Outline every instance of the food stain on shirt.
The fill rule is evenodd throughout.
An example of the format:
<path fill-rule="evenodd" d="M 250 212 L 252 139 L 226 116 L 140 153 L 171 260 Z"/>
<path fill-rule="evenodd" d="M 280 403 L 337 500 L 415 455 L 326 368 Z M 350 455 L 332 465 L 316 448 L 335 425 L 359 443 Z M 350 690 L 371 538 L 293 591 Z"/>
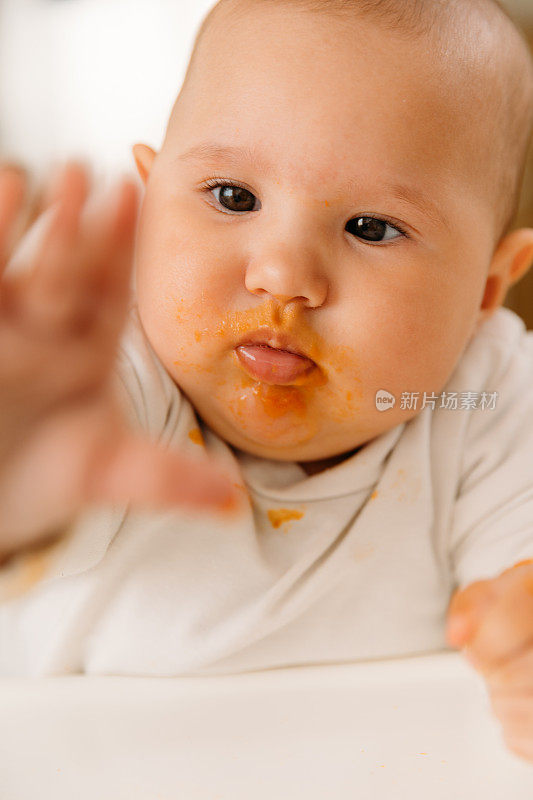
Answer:
<path fill-rule="evenodd" d="M 52 559 L 57 550 L 60 541 L 54 539 L 36 547 L 27 552 L 16 554 L 0 570 L 0 602 L 6 602 L 17 598 L 29 591 L 44 577 Z"/>
<path fill-rule="evenodd" d="M 367 544 L 357 544 L 352 551 L 352 558 L 357 562 L 362 561 L 369 557 L 374 553 L 376 549 L 374 546 Z"/>
<path fill-rule="evenodd" d="M 405 469 L 401 468 L 400 468 L 397 473 L 397 477 L 395 482 L 391 485 L 396 486 L 402 485 L 405 481 Z"/>
<path fill-rule="evenodd" d="M 280 508 L 282 509 L 269 509 L 267 513 L 271 524 L 275 528 L 279 528 L 283 523 L 287 523 L 291 520 L 296 520 L 301 519 L 305 514 L 296 510 Z M 288 532 L 286 528 L 283 532 Z"/>
<path fill-rule="evenodd" d="M 376 499 L 378 495 L 378 491 L 376 490 L 371 494 L 370 499 L 372 500 Z"/>
<path fill-rule="evenodd" d="M 421 480 L 420 476 L 407 476 L 405 469 L 402 468 L 398 470 L 396 480 L 391 484 L 391 488 L 397 488 L 402 491 L 398 492 L 397 499 L 400 501 L 414 501 L 419 497 L 421 489 Z"/>
<path fill-rule="evenodd" d="M 203 446 L 205 443 L 200 429 L 197 427 L 189 431 L 188 435 L 191 440 L 195 443 Z"/>

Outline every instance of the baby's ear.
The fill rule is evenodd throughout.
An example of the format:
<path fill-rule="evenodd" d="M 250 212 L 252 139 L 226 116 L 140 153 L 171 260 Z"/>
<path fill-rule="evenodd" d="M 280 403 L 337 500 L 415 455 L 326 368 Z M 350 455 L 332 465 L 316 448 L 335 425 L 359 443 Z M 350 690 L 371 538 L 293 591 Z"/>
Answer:
<path fill-rule="evenodd" d="M 141 144 L 135 144 L 132 149 L 133 154 L 139 174 L 144 184 L 146 184 L 153 162 L 157 154 L 152 148 L 147 145 Z"/>
<path fill-rule="evenodd" d="M 525 275 L 533 263 L 533 228 L 522 228 L 513 231 L 501 240 L 494 254 L 487 278 L 483 300 L 480 309 L 480 317 L 485 318 L 489 316 L 504 302 L 508 289 Z"/>
<path fill-rule="evenodd" d="M 505 238 L 508 264 L 509 285 L 512 285 L 519 281 L 528 271 L 533 263 L 533 229 L 529 228 L 522 228 L 512 232 Z"/>

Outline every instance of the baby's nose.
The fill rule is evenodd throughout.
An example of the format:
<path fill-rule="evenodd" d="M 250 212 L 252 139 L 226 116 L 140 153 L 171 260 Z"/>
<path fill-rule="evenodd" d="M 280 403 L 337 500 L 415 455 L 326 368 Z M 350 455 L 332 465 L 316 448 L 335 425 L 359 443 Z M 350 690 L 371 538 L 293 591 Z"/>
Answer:
<path fill-rule="evenodd" d="M 325 302 L 328 291 L 328 283 L 325 275 L 309 270 L 291 270 L 290 265 L 273 263 L 265 264 L 256 263 L 246 272 L 245 283 L 247 290 L 258 296 L 268 295 L 284 306 L 292 303 L 306 307 L 315 308 L 321 306 Z"/>

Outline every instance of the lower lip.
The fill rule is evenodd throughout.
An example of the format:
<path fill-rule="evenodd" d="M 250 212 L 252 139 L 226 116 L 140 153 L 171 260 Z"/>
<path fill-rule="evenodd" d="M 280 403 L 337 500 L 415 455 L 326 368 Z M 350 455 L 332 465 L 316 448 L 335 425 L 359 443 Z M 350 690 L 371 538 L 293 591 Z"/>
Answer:
<path fill-rule="evenodd" d="M 242 345 L 235 349 L 241 364 L 252 377 L 270 384 L 288 384 L 304 374 L 312 371 L 315 366 L 315 362 L 307 358 L 287 351 L 275 349 L 265 345 Z"/>

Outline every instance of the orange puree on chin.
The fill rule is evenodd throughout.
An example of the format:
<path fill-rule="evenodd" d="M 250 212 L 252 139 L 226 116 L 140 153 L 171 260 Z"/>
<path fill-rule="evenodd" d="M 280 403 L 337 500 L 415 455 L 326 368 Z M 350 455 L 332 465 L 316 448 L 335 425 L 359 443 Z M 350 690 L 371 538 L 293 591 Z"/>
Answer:
<path fill-rule="evenodd" d="M 301 414 L 305 411 L 306 404 L 299 391 L 291 386 L 274 386 L 266 384 L 258 383 L 253 387 L 252 392 L 261 403 L 264 411 L 269 416 L 275 418 L 285 415 L 288 411 L 292 411 Z"/>

